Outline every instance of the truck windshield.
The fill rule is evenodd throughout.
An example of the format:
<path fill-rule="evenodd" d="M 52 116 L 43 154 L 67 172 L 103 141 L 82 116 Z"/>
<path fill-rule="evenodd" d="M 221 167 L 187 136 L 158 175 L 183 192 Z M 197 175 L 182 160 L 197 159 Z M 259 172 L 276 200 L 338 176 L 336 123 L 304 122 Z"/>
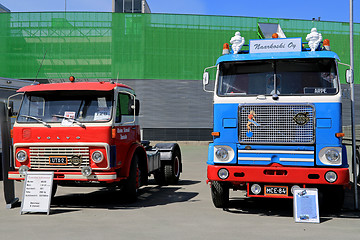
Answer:
<path fill-rule="evenodd" d="M 17 122 L 39 122 L 39 120 L 46 122 L 44 123 L 55 122 L 65 124 L 76 122 L 99 122 L 110 121 L 112 114 L 112 105 L 113 93 L 109 92 L 79 91 L 75 92 L 67 91 L 58 91 L 54 92 L 30 92 L 25 94 L 21 105 L 17 119 Z"/>
<path fill-rule="evenodd" d="M 293 59 L 271 60 L 235 62 L 224 62 L 220 64 L 219 79 L 216 93 L 220 96 L 259 95 L 271 95 L 275 94 L 282 95 L 305 95 L 336 94 L 338 91 L 338 85 L 336 64 L 334 59 L 323 59 L 315 58 L 313 59 Z"/>

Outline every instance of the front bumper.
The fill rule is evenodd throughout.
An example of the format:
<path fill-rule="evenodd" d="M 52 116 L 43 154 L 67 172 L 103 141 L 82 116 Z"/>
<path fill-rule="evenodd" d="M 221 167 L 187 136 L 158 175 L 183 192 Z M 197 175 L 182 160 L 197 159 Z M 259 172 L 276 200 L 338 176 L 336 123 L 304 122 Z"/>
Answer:
<path fill-rule="evenodd" d="M 84 176 L 79 172 L 54 172 L 54 180 L 59 181 L 94 181 L 107 182 L 109 183 L 119 181 L 123 178 L 118 178 L 116 172 L 94 172 L 89 176 L 88 177 Z M 25 179 L 25 175 L 21 175 L 18 171 L 9 171 L 8 176 L 9 179 L 14 180 L 23 180 Z"/>
<path fill-rule="evenodd" d="M 325 168 L 303 167 L 283 167 L 278 165 L 274 166 L 240 166 L 208 165 L 207 172 L 208 181 L 221 181 L 230 182 L 235 185 L 238 184 L 251 183 L 274 183 L 297 184 L 316 184 L 339 185 L 347 185 L 349 182 L 349 170 L 346 168 Z M 325 180 L 325 175 L 328 171 L 332 171 L 336 173 L 338 177 L 334 183 L 330 183 Z M 229 171 L 229 177 L 224 180 L 220 179 L 218 175 L 218 171 L 224 168 Z"/>

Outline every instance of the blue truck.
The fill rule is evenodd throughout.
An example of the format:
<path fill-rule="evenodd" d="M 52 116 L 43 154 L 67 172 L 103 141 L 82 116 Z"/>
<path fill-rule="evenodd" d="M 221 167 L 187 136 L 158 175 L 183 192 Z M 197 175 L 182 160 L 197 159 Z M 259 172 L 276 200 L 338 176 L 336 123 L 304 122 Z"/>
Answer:
<path fill-rule="evenodd" d="M 305 43 L 299 38 L 279 38 L 275 33 L 274 38 L 250 40 L 248 45 L 242 45 L 249 48 L 241 51 L 238 46 L 231 51 L 228 43 L 224 44 L 223 55 L 217 59 L 216 65 L 205 69 L 203 77 L 203 87 L 205 91 L 213 92 L 213 142 L 209 144 L 207 166 L 207 180 L 211 185 L 211 193 L 214 206 L 220 209 L 229 206 L 229 190 L 246 190 L 248 197 L 277 198 L 293 198 L 292 194 L 295 188 L 318 188 L 320 203 L 331 208 L 341 208 L 344 197 L 344 189 L 349 183 L 349 173 L 345 146 L 342 143 L 342 117 L 341 88 L 338 71 L 339 56 L 330 50 L 329 40 L 324 40 L 314 44 L 314 38 Z M 216 77 L 214 90 L 209 91 L 209 68 L 216 68 Z M 234 36 L 241 42 L 240 33 Z M 231 39 L 233 45 L 237 43 Z"/>

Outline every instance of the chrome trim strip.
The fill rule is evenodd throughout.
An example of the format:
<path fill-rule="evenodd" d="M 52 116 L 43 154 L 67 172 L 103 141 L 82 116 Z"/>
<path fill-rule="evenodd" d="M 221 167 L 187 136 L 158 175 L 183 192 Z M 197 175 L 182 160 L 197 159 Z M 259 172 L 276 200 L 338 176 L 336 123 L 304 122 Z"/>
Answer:
<path fill-rule="evenodd" d="M 299 154 L 314 155 L 314 151 L 296 151 L 290 150 L 292 151 L 282 150 L 238 150 L 238 153 L 245 153 L 250 154 L 254 153 L 257 154 L 261 153 L 268 154 Z"/>
<path fill-rule="evenodd" d="M 257 157 L 238 157 L 238 160 L 247 161 L 271 161 L 271 158 L 265 157 L 261 158 Z"/>
<path fill-rule="evenodd" d="M 294 162 L 314 162 L 314 159 L 300 158 L 279 158 L 279 161 L 283 161 Z"/>

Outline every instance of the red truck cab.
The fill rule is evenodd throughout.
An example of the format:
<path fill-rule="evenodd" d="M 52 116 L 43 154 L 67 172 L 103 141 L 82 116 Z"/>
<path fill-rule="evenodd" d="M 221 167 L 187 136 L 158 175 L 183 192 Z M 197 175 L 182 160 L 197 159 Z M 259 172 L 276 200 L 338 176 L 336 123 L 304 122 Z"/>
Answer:
<path fill-rule="evenodd" d="M 17 91 L 25 94 L 13 128 L 14 171 L 9 171 L 9 179 L 23 180 L 27 171 L 54 171 L 54 182 L 59 183 L 66 181 L 81 181 L 111 183 L 120 184 L 125 190 L 130 199 L 136 199 L 136 190 L 142 185 L 146 185 L 149 174 L 154 174 L 156 181 L 161 184 L 177 183 L 182 169 L 180 147 L 176 144 L 159 144 L 154 147 L 149 146 L 148 142 L 142 143 L 140 137 L 140 129 L 138 118 L 140 104 L 133 89 L 126 85 L 110 82 L 70 82 L 66 83 L 41 84 L 26 86 Z"/>

